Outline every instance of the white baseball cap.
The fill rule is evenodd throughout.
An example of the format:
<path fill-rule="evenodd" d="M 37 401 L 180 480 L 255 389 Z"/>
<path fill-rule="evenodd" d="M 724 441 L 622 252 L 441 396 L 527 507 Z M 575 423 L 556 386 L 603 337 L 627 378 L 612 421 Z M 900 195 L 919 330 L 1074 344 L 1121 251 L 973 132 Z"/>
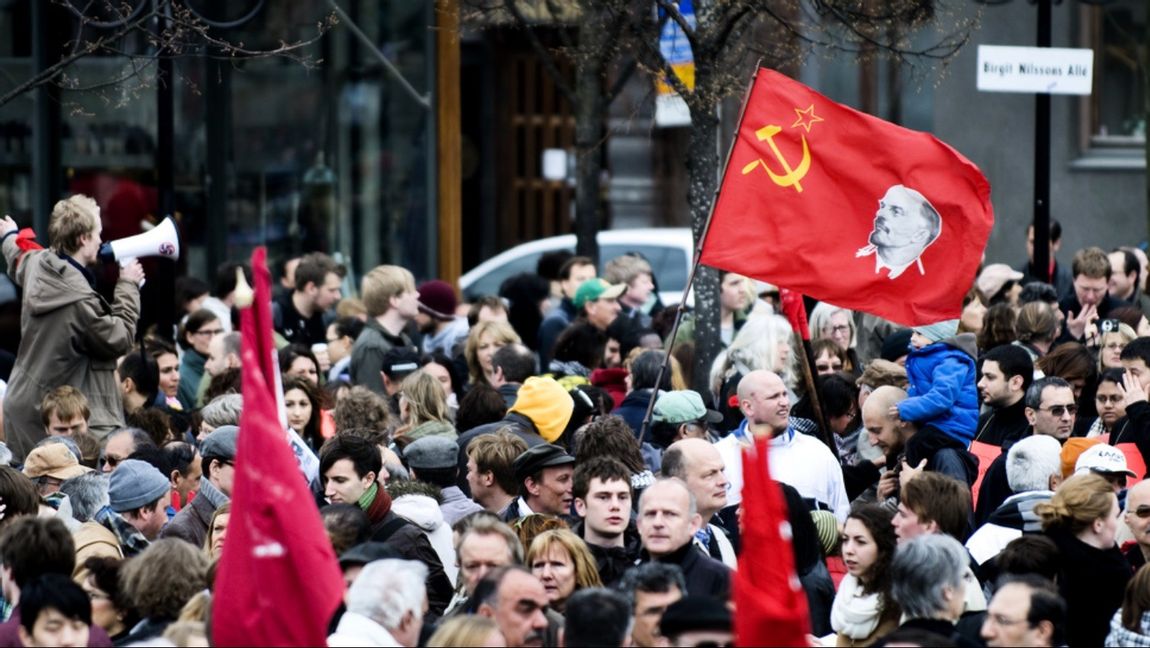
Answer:
<path fill-rule="evenodd" d="M 1105 443 L 1100 443 L 1090 447 L 1081 454 L 1076 461 L 1075 474 L 1089 471 L 1100 473 L 1124 473 L 1131 477 L 1137 477 L 1136 473 L 1128 469 L 1125 455 L 1118 449 Z"/>

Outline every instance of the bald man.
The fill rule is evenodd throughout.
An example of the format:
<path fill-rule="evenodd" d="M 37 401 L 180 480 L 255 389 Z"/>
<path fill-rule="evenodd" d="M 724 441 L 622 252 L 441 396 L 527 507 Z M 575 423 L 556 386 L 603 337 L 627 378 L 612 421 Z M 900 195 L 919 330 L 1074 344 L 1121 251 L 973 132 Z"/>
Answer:
<path fill-rule="evenodd" d="M 1127 491 L 1124 518 L 1126 524 L 1132 534 L 1135 544 L 1125 551 L 1125 555 L 1135 571 L 1145 564 L 1150 556 L 1150 480 L 1145 480 L 1137 483 Z"/>
<path fill-rule="evenodd" d="M 740 382 L 737 388 L 740 409 L 745 420 L 729 435 L 715 445 L 723 459 L 731 486 L 728 492 L 727 505 L 741 503 L 742 475 L 742 449 L 752 445 L 752 438 L 770 438 L 769 467 L 772 478 L 795 488 L 813 510 L 831 510 L 843 524 L 849 511 L 849 501 L 845 490 L 841 466 L 829 448 L 815 437 L 797 431 L 790 427 L 790 406 L 785 385 L 779 376 L 771 372 L 761 370 L 748 373 Z"/>
<path fill-rule="evenodd" d="M 703 524 L 695 536 L 695 543 L 713 558 L 719 560 L 733 569 L 737 567 L 737 556 L 731 540 L 731 536 L 717 515 L 726 506 L 729 483 L 726 477 L 724 461 L 719 452 L 712 443 L 699 438 L 689 438 L 674 442 L 662 456 L 661 474 L 666 477 L 675 477 L 685 482 L 695 498 Z"/>
<path fill-rule="evenodd" d="M 969 486 L 977 475 L 977 459 L 968 451 L 948 446 L 940 448 L 924 448 L 924 457 L 910 458 L 918 462 L 910 466 L 905 451 L 907 442 L 918 432 L 913 424 L 899 419 L 895 405 L 908 397 L 907 392 L 892 386 L 881 386 L 871 393 L 863 406 L 863 424 L 871 442 L 883 452 L 887 460 L 887 470 L 879 481 L 878 492 L 881 500 L 897 494 L 900 482 L 904 483 L 921 470 L 937 472 L 956 478 Z"/>

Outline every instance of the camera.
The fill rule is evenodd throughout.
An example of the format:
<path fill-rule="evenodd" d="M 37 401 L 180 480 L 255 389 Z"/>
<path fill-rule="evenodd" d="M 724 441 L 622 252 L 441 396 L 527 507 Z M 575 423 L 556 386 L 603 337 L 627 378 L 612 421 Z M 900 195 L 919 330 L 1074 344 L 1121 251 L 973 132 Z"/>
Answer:
<path fill-rule="evenodd" d="M 1099 325 L 1100 330 L 1104 333 L 1115 332 L 1119 330 L 1120 320 L 1116 319 L 1102 319 Z"/>

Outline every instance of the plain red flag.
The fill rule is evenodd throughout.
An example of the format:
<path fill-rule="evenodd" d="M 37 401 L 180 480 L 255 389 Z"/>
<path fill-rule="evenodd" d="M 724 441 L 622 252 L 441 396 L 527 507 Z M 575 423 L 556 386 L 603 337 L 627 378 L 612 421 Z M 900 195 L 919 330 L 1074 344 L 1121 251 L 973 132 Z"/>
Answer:
<path fill-rule="evenodd" d="M 343 586 L 341 572 L 308 487 L 282 429 L 276 404 L 270 302 L 270 276 L 266 264 L 266 250 L 260 247 L 251 255 L 255 292 L 251 307 L 242 309 L 243 409 L 240 422 L 228 537 L 220 563 L 213 602 L 212 635 L 216 646 L 318 646 L 326 644 L 328 624 L 342 597 Z"/>
<path fill-rule="evenodd" d="M 962 299 L 972 284 L 993 222 L 989 183 L 974 164 L 930 134 L 912 131 L 842 105 L 777 72 L 761 68 L 753 82 L 703 246 L 701 263 L 788 288 L 840 307 L 872 313 L 904 325 L 928 324 L 960 316 Z"/>
<path fill-rule="evenodd" d="M 741 551 L 735 576 L 734 596 L 735 604 L 735 639 L 738 646 L 808 646 L 809 618 L 806 598 L 796 574 L 790 528 L 780 486 L 771 480 L 768 463 L 769 441 L 759 437 L 753 447 L 742 452 L 744 481 L 741 521 Z"/>

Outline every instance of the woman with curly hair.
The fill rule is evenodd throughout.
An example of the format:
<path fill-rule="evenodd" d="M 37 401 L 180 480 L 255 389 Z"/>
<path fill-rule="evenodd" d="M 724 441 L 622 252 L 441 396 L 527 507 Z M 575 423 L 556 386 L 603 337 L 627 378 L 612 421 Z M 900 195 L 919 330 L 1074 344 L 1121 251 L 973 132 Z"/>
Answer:
<path fill-rule="evenodd" d="M 182 608 L 191 598 L 207 587 L 208 559 L 200 549 L 180 539 L 166 538 L 155 541 L 137 556 L 125 562 L 120 575 L 120 581 L 127 598 L 142 621 L 133 628 L 124 640 L 124 646 L 158 637 L 179 617 Z"/>
<path fill-rule="evenodd" d="M 1061 569 L 1057 579 L 1060 592 L 1072 613 L 1067 620 L 1067 644 L 1073 646 L 1101 646 L 1106 638 L 1111 617 L 1122 603 L 1125 588 L 1132 575 L 1131 567 L 1115 543 L 1121 511 L 1113 488 L 1106 479 L 1095 473 L 1075 474 L 1060 485 L 1049 502 L 1039 504 L 1033 509 L 1041 521 L 1043 533 L 1057 544 L 1061 558 Z"/>
<path fill-rule="evenodd" d="M 568 529 L 544 531 L 533 539 L 527 552 L 526 565 L 543 584 L 551 608 L 561 613 L 566 602 L 573 593 L 582 588 L 602 586 L 595 560 L 583 540 Z"/>
<path fill-rule="evenodd" d="M 493 321 L 478 322 L 470 331 L 464 349 L 464 353 L 469 373 L 470 384 L 491 384 L 490 380 L 493 370 L 491 359 L 497 349 L 512 343 L 521 343 L 521 339 L 511 326 L 505 322 Z"/>
<path fill-rule="evenodd" d="M 840 585 L 831 610 L 831 625 L 837 635 L 836 646 L 864 646 L 869 645 L 898 626 L 901 610 L 891 597 L 891 584 L 890 567 L 897 544 L 890 511 L 873 504 L 856 508 L 848 517 L 842 533 L 842 556 L 847 572 Z"/>
<path fill-rule="evenodd" d="M 636 507 L 642 491 L 656 480 L 651 465 L 660 465 L 662 454 L 653 448 L 645 453 L 630 426 L 619 416 L 611 415 L 595 419 L 576 434 L 572 449 L 577 461 L 577 465 L 582 465 L 591 459 L 597 457 L 611 457 L 623 463 L 631 473 L 631 484 L 634 491 L 632 501 Z"/>

